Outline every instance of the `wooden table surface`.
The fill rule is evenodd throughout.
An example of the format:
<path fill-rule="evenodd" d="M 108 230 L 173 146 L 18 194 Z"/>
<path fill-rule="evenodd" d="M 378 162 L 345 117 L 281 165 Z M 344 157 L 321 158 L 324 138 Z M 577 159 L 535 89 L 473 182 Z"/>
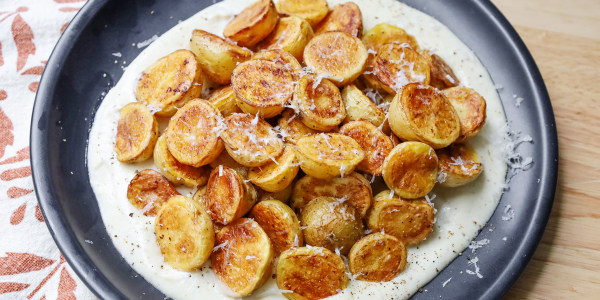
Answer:
<path fill-rule="evenodd" d="M 600 0 L 492 0 L 515 28 L 531 52 L 547 85 L 555 115 L 558 133 L 560 154 L 558 183 L 553 210 L 543 238 L 532 260 L 516 283 L 507 295 L 505 299 L 600 299 Z"/>

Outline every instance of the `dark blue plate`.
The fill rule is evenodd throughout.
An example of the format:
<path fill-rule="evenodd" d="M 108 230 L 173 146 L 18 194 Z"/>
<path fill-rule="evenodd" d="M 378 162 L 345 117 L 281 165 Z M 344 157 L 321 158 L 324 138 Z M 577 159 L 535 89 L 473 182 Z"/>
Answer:
<path fill-rule="evenodd" d="M 165 296 L 141 277 L 126 263 L 114 247 L 106 231 L 89 181 L 86 160 L 86 143 L 93 118 L 105 92 L 117 82 L 122 73 L 123 61 L 131 62 L 142 49 L 131 45 L 162 33 L 213 2 L 209 0 L 144 1 L 90 0 L 71 22 L 56 46 L 48 63 L 39 86 L 33 112 L 31 128 L 31 163 L 37 196 L 48 227 L 62 253 L 75 271 L 94 293 L 105 299 L 128 298 L 144 298 L 161 299 Z M 413 298 L 420 299 L 493 299 L 501 297 L 510 288 L 531 258 L 545 228 L 553 202 L 557 176 L 558 154 L 556 128 L 551 104 L 542 78 L 529 52 L 515 31 L 501 14 L 488 0 L 407 0 L 407 4 L 435 17 L 447 26 L 477 54 L 495 82 L 504 86 L 500 94 L 511 129 L 531 135 L 535 143 L 523 143 L 518 150 L 525 156 L 535 157 L 531 169 L 517 175 L 510 183 L 495 213 L 477 239 L 488 238 L 493 242 L 477 251 L 483 278 L 467 274 L 469 250 L 456 259 Z M 516 213 L 512 221 L 501 221 L 506 205 L 510 205 Z M 519 108 L 515 107 L 513 93 L 525 99 Z M 116 52 L 123 54 L 120 59 L 110 54 Z M 443 288 L 443 283 L 451 277 L 451 281 Z M 93 246 L 83 240 L 94 240 Z"/>

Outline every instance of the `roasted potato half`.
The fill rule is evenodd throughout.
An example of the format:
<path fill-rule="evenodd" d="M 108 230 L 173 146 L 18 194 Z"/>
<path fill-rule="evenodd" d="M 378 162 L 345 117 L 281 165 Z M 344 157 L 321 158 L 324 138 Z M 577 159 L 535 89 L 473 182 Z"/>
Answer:
<path fill-rule="evenodd" d="M 317 35 L 325 32 L 336 31 L 341 31 L 360 38 L 363 32 L 362 15 L 359 6 L 352 2 L 348 2 L 335 5 L 320 25 L 316 32 Z"/>
<path fill-rule="evenodd" d="M 198 167 L 209 164 L 221 153 L 224 147 L 222 142 L 218 135 L 220 115 L 219 111 L 211 104 L 205 100 L 197 99 L 189 102 L 178 111 L 170 120 L 166 130 L 166 139 L 169 152 L 180 162 L 187 165 Z"/>
<path fill-rule="evenodd" d="M 272 244 L 264 230 L 260 227 L 258 223 L 250 219 L 242 218 L 224 227 L 216 236 L 216 242 L 217 246 L 211 257 L 212 267 L 216 274 L 218 279 L 228 287 L 233 292 L 242 297 L 249 295 L 255 290 L 263 285 L 270 276 L 272 271 L 272 264 L 274 256 L 274 252 Z"/>
<path fill-rule="evenodd" d="M 127 191 L 127 197 L 132 205 L 142 210 L 142 213 L 147 216 L 154 216 L 163 204 L 168 201 L 168 199 L 179 194 L 171 182 L 169 182 L 166 178 L 156 171 L 151 169 L 144 169 L 136 174 L 129 184 Z"/>
<path fill-rule="evenodd" d="M 391 191 L 383 191 L 376 195 L 374 204 L 368 215 L 367 222 L 368 228 L 375 232 L 384 232 L 397 238 L 406 245 L 410 245 L 415 244 L 423 240 L 432 232 L 434 225 L 434 210 L 424 199 L 412 200 L 407 200 L 400 198 Z"/>
<path fill-rule="evenodd" d="M 300 164 L 301 169 L 308 175 L 318 178 L 325 179 L 340 176 L 345 176 L 351 173 L 358 164 L 364 159 L 365 155 L 359 144 L 351 138 L 340 134 L 330 133 L 322 133 L 304 137 L 298 140 L 295 148 Z"/>
<path fill-rule="evenodd" d="M 249 114 L 232 114 L 224 120 L 226 128 L 220 135 L 223 140 L 227 151 L 232 158 L 240 164 L 250 167 L 255 167 L 264 165 L 280 156 L 284 150 L 284 143 L 278 136 L 272 126 L 257 115 L 253 116 Z"/>
<path fill-rule="evenodd" d="M 201 267 L 209 258 L 212 252 L 215 242 L 213 225 L 209 217 L 203 209 L 196 206 L 190 198 L 183 196 L 175 196 L 162 206 L 156 217 L 155 226 L 155 234 L 158 244 L 166 262 L 174 268 L 184 271 L 192 271 Z"/>
<path fill-rule="evenodd" d="M 115 148 L 115 152 L 119 161 L 124 162 L 136 162 L 143 161 L 151 157 L 158 137 L 159 130 L 157 121 L 148 108 L 142 104 L 138 103 L 129 103 L 119 110 L 120 116 L 118 121 Z"/>
<path fill-rule="evenodd" d="M 251 168 L 248 174 L 248 179 L 255 185 L 268 192 L 278 192 L 283 190 L 288 186 L 289 186 L 296 176 L 299 170 L 299 166 L 294 149 L 291 147 L 285 147 L 284 152 L 277 158 L 273 161 L 262 166 Z"/>
<path fill-rule="evenodd" d="M 460 80 L 457 78 L 452 69 L 441 57 L 436 54 L 431 54 L 430 57 L 431 58 L 430 65 L 430 85 L 437 88 L 441 90 L 453 87 L 460 85 Z M 428 53 L 424 53 L 422 54 L 428 55 Z"/>
<path fill-rule="evenodd" d="M 423 197 L 429 193 L 433 188 L 436 182 L 438 173 L 438 159 L 434 150 L 426 144 L 419 142 L 405 142 L 394 147 L 385 160 L 383 164 L 383 170 L 382 174 L 386 185 L 402 198 L 413 199 Z"/>
<path fill-rule="evenodd" d="M 391 280 L 404 269 L 407 261 L 407 250 L 403 242 L 391 235 L 382 233 L 374 233 L 364 237 L 355 243 L 351 249 L 348 257 L 350 272 L 359 280 L 378 282 Z"/>
<path fill-rule="evenodd" d="M 341 127 L 339 133 L 353 138 L 361 147 L 365 154 L 365 159 L 356 166 L 358 170 L 374 175 L 381 175 L 385 158 L 387 157 L 394 147 L 391 139 L 371 123 L 366 121 L 351 121 Z"/>
<path fill-rule="evenodd" d="M 278 260 L 276 269 L 277 277 L 277 285 L 279 289 L 284 290 L 283 295 L 287 298 L 293 300 L 320 299 L 328 297 L 336 294 L 347 287 L 349 279 L 346 273 L 346 267 L 342 258 L 329 250 L 325 248 L 317 247 L 301 247 L 290 249 L 282 253 Z"/>
<path fill-rule="evenodd" d="M 242 113 L 241 109 L 236 105 L 237 101 L 235 92 L 231 86 L 226 86 L 215 91 L 211 94 L 208 100 L 214 106 L 218 109 L 223 117 L 226 117 L 234 113 Z"/>
<path fill-rule="evenodd" d="M 460 122 L 460 136 L 454 141 L 458 143 L 463 142 L 477 135 L 482 129 L 486 119 L 486 101 L 478 92 L 466 87 L 454 87 L 442 91 L 442 92 L 450 102 L 458 115 Z"/>
<path fill-rule="evenodd" d="M 346 176 L 328 179 L 320 179 L 309 176 L 305 176 L 297 181 L 294 185 L 292 192 L 290 207 L 298 211 L 302 211 L 307 204 L 315 198 L 325 196 L 337 199 L 354 207 L 361 217 L 365 217 L 373 201 L 373 196 L 370 183 L 363 175 L 353 172 Z"/>
<path fill-rule="evenodd" d="M 343 101 L 344 101 L 346 112 L 346 122 L 363 120 L 367 121 L 389 133 L 389 126 L 386 121 L 386 117 L 385 112 L 374 103 L 359 89 L 353 84 L 349 84 L 342 90 L 341 95 Z"/>
<path fill-rule="evenodd" d="M 406 141 L 420 141 L 425 143 L 436 149 L 444 148 L 454 142 L 459 136 L 461 128 L 459 117 L 451 103 L 444 94 L 432 87 L 422 85 L 417 83 L 413 83 L 405 86 L 394 98 L 390 106 L 388 117 L 389 124 L 395 135 Z"/>
<path fill-rule="evenodd" d="M 275 28 L 267 38 L 266 38 L 257 45 L 257 49 L 273 49 L 278 48 L 286 51 L 294 56 L 297 60 L 302 61 L 303 51 L 309 40 L 313 38 L 314 34 L 312 27 L 307 21 L 299 17 L 293 16 L 289 16 L 280 19 Z"/>
<path fill-rule="evenodd" d="M 354 207 L 337 199 L 330 197 L 317 197 L 308 203 L 304 208 L 300 214 L 300 221 L 303 228 L 303 234 L 306 243 L 312 246 L 324 247 L 332 251 L 339 250 L 341 254 L 347 254 L 350 250 L 353 244 L 363 236 L 364 232 L 363 224 L 360 216 Z"/>
<path fill-rule="evenodd" d="M 240 46 L 245 47 L 252 47 L 262 40 L 267 37 L 276 26 L 279 18 L 272 0 L 258 0 L 243 10 L 232 19 L 226 26 L 223 33 L 225 37 L 234 41 Z"/>
<path fill-rule="evenodd" d="M 332 130 L 344 120 L 346 116 L 345 106 L 339 90 L 335 84 L 328 80 L 312 74 L 307 74 L 299 80 L 294 91 L 293 100 L 293 106 L 297 111 L 298 119 L 308 127 L 315 130 L 326 131 Z"/>
<path fill-rule="evenodd" d="M 197 168 L 183 164 L 176 160 L 171 154 L 168 149 L 166 138 L 164 134 L 159 137 L 154 150 L 154 162 L 159 171 L 171 182 L 177 184 L 182 184 L 191 187 L 201 186 L 207 183 L 210 172 L 210 167 L 204 166 Z"/>
<path fill-rule="evenodd" d="M 277 11 L 281 14 L 285 15 L 296 16 L 304 19 L 314 28 L 325 18 L 329 11 L 329 8 L 326 0 L 278 0 L 276 4 Z"/>
<path fill-rule="evenodd" d="M 260 51 L 255 53 L 250 59 L 257 60 L 264 60 L 274 62 L 281 65 L 287 69 L 292 75 L 294 79 L 294 82 L 298 80 L 300 76 L 299 75 L 303 68 L 297 59 L 292 55 L 286 51 L 281 49 L 275 48 Z"/>
<path fill-rule="evenodd" d="M 254 54 L 250 50 L 230 43 L 222 38 L 203 30 L 198 29 L 193 31 L 190 43 L 190 49 L 196 56 L 204 74 L 211 80 L 219 84 L 229 84 L 231 80 L 231 73 L 238 63 L 248 60 Z"/>
<path fill-rule="evenodd" d="M 345 32 L 327 32 L 315 36 L 305 47 L 303 57 L 305 64 L 309 67 L 316 73 L 332 81 L 339 87 L 343 86 L 353 81 L 363 72 L 368 54 L 366 49 L 360 39 Z"/>
<path fill-rule="evenodd" d="M 281 133 L 287 143 L 296 144 L 297 140 L 303 137 L 318 133 L 318 131 L 312 129 L 306 126 L 298 117 L 292 109 L 286 109 L 282 114 L 278 121 L 278 125 Z"/>
<path fill-rule="evenodd" d="M 298 218 L 291 208 L 282 202 L 277 200 L 266 200 L 258 203 L 251 210 L 250 215 L 263 229 L 269 237 L 276 252 L 280 253 L 290 248 L 303 246 L 303 237 Z"/>
<path fill-rule="evenodd" d="M 182 106 L 188 101 L 201 95 L 203 83 L 203 74 L 200 66 L 194 53 L 188 50 L 178 50 L 155 62 L 142 73 L 137 83 L 135 94 L 137 100 L 145 105 L 159 116 L 167 117 L 174 115 L 178 108 Z"/>
<path fill-rule="evenodd" d="M 225 166 L 220 166 L 212 170 L 207 186 L 204 204 L 208 214 L 212 220 L 221 224 L 226 225 L 241 217 L 247 213 L 257 201 L 258 195 L 253 186 L 234 170 Z"/>
<path fill-rule="evenodd" d="M 294 89 L 294 76 L 287 67 L 275 62 L 257 59 L 253 59 L 240 64 L 234 69 L 232 76 L 232 85 L 235 91 L 237 98 L 237 104 L 243 112 L 254 114 L 258 113 L 265 118 L 269 118 L 277 115 L 284 110 L 284 105 L 286 105 L 292 96 Z"/>
<path fill-rule="evenodd" d="M 380 46 L 374 61 L 374 71 L 378 79 L 382 84 L 382 88 L 389 93 L 399 93 L 407 83 L 416 83 L 429 84 L 430 80 L 430 70 L 428 60 L 410 47 L 405 45 L 391 43 Z"/>
<path fill-rule="evenodd" d="M 218 168 L 220 164 L 221 165 L 231 168 L 238 172 L 243 178 L 247 178 L 247 175 L 249 171 L 248 167 L 240 164 L 231 157 L 227 151 L 222 151 L 220 155 L 212 162 L 210 163 L 210 167 L 214 168 Z"/>
<path fill-rule="evenodd" d="M 455 187 L 467 184 L 475 180 L 482 173 L 482 165 L 478 155 L 472 147 L 467 144 L 460 143 L 458 144 L 454 144 L 446 148 L 440 149 L 436 151 L 439 163 L 439 171 L 441 175 L 438 178 L 441 186 L 450 187 Z"/>

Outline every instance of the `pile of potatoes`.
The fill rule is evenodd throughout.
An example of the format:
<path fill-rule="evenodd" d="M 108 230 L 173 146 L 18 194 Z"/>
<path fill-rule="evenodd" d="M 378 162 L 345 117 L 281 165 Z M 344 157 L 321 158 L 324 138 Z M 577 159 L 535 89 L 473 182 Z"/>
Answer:
<path fill-rule="evenodd" d="M 436 184 L 451 187 L 470 183 L 481 173 L 482 167 L 476 152 L 465 142 L 480 131 L 485 121 L 486 102 L 477 92 L 462 86 L 450 67 L 438 56 L 420 48 L 415 38 L 400 28 L 381 23 L 363 34 L 361 11 L 356 4 L 349 2 L 329 8 L 325 0 L 259 0 L 243 10 L 226 26 L 222 37 L 200 30 L 192 32 L 189 49 L 178 50 L 160 59 L 146 69 L 140 77 L 135 91 L 136 101 L 120 109 L 115 148 L 119 162 L 133 163 L 153 158 L 157 170 L 141 170 L 130 182 L 126 197 L 147 216 L 155 216 L 155 234 L 165 261 L 175 268 L 185 271 L 198 270 L 209 258 L 218 278 L 232 291 L 241 296 L 250 295 L 271 276 L 276 256 L 276 278 L 283 295 L 291 299 L 316 299 L 333 295 L 347 287 L 350 273 L 354 279 L 370 281 L 389 281 L 403 270 L 407 262 L 407 247 L 425 239 L 434 227 L 434 209 L 424 198 Z M 196 187 L 197 191 L 192 198 L 179 195 L 174 185 Z M 200 98 L 208 82 L 221 86 L 206 99 Z M 372 183 L 382 177 L 388 188 L 374 193 Z M 166 129 L 160 133 L 157 118 L 170 118 Z M 372 101 L 365 93 L 382 96 Z M 348 258 L 348 271 L 342 255 Z"/>

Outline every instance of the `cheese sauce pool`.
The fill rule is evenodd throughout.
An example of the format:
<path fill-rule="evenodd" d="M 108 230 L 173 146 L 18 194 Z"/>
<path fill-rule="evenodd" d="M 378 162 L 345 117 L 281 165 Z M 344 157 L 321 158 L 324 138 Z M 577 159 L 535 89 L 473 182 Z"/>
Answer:
<path fill-rule="evenodd" d="M 477 150 L 485 170 L 476 181 L 464 187 L 450 189 L 436 188 L 429 196 L 437 209 L 435 228 L 425 241 L 408 248 L 408 265 L 393 281 L 377 283 L 351 280 L 347 289 L 329 298 L 337 299 L 368 298 L 376 299 L 389 298 L 407 298 L 432 279 L 460 253 L 464 250 L 493 213 L 501 196 L 507 168 L 498 143 L 504 139 L 506 121 L 500 100 L 488 73 L 470 49 L 459 40 L 449 29 L 433 18 L 401 3 L 391 0 L 353 0 L 361 9 L 365 31 L 380 23 L 388 23 L 404 29 L 415 37 L 422 48 L 431 50 L 443 58 L 453 69 L 462 84 L 479 92 L 487 100 L 487 121 L 481 132 L 469 142 Z M 145 162 L 132 164 L 119 163 L 113 150 L 120 107 L 135 101 L 134 90 L 139 75 L 156 60 L 178 49 L 188 49 L 191 34 L 194 29 L 202 29 L 221 36 L 225 26 L 234 15 L 253 2 L 246 0 L 226 0 L 205 9 L 168 31 L 146 48 L 128 67 L 117 84 L 106 96 L 96 114 L 88 144 L 88 167 L 91 184 L 95 193 L 106 229 L 114 245 L 129 264 L 149 282 L 168 296 L 177 299 L 227 299 L 226 292 L 220 285 L 208 261 L 200 271 L 189 273 L 176 270 L 165 263 L 154 235 L 154 217 L 147 217 L 129 203 L 126 197 L 128 183 L 138 171 L 148 168 L 156 169 L 151 159 Z M 254 299 L 284 299 L 273 278 L 247 298 Z M 183 195 L 192 196 L 193 189 L 177 187 Z M 328 0 L 330 7 L 346 1 Z"/>

